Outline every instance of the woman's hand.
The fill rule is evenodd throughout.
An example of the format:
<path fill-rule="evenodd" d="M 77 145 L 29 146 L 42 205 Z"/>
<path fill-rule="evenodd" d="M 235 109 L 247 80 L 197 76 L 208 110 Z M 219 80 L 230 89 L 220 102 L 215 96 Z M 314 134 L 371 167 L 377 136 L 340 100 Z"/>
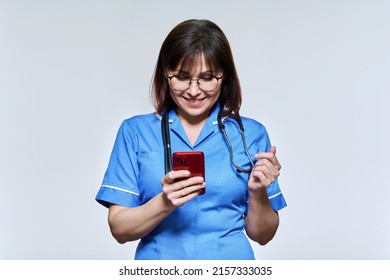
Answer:
<path fill-rule="evenodd" d="M 256 154 L 254 158 L 259 159 L 256 163 L 250 175 L 248 183 L 249 190 L 259 190 L 267 187 L 273 183 L 275 179 L 279 176 L 280 172 L 281 166 L 276 156 L 276 146 L 272 146 L 268 152 L 264 152 Z"/>
<path fill-rule="evenodd" d="M 164 176 L 161 181 L 163 193 L 164 198 L 169 201 L 172 205 L 176 206 L 180 206 L 191 200 L 198 195 L 205 186 L 204 177 L 189 177 L 191 172 L 184 170 L 178 171 L 171 171 Z"/>
<path fill-rule="evenodd" d="M 256 154 L 254 158 L 259 159 L 256 163 L 252 171 L 248 182 L 249 200 L 248 212 L 246 218 L 246 225 L 245 227 L 248 237 L 262 245 L 267 244 L 274 236 L 277 230 L 279 222 L 278 214 L 271 207 L 266 190 L 267 187 L 272 184 L 279 175 L 279 173 L 281 166 L 276 157 L 276 147 L 272 146 L 269 151 Z"/>

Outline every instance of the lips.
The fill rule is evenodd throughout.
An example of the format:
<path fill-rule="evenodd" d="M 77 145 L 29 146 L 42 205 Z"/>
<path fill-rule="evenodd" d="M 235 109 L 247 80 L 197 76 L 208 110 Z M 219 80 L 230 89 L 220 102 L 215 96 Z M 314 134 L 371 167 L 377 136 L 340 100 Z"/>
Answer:
<path fill-rule="evenodd" d="M 203 103 L 203 101 L 207 98 L 202 98 L 192 99 L 184 97 L 183 97 L 186 101 L 194 105 L 198 105 L 202 103 Z"/>

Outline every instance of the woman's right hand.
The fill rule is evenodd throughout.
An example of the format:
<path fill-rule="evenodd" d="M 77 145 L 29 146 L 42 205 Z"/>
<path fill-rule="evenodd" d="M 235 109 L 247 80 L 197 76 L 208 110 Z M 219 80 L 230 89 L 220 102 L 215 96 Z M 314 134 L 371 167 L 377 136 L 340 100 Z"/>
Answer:
<path fill-rule="evenodd" d="M 190 177 L 190 172 L 186 170 L 180 170 L 178 171 L 170 171 L 162 178 L 161 182 L 163 193 L 163 197 L 176 207 L 184 205 L 187 202 L 191 200 L 198 195 L 205 186 L 204 177 Z"/>

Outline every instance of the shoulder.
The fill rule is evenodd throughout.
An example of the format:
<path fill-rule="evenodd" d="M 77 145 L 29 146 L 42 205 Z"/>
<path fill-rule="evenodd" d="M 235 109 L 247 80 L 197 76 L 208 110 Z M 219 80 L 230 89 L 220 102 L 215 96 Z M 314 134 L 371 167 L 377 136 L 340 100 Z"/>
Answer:
<path fill-rule="evenodd" d="M 122 122 L 121 126 L 128 129 L 129 128 L 138 128 L 138 127 L 142 128 L 158 123 L 159 125 L 160 121 L 159 115 L 155 113 L 149 113 L 145 114 L 135 115 L 131 117 L 126 119 Z"/>
<path fill-rule="evenodd" d="M 241 118 L 245 131 L 252 131 L 250 132 L 257 131 L 264 131 L 266 130 L 264 125 L 260 122 L 254 119 L 249 117 L 241 116 Z"/>
<path fill-rule="evenodd" d="M 261 151 L 265 151 L 269 150 L 270 146 L 270 138 L 266 128 L 263 124 L 256 120 L 251 118 L 245 117 L 241 117 L 245 133 L 245 135 L 248 141 L 248 143 L 254 142 L 258 148 L 257 152 Z"/>
<path fill-rule="evenodd" d="M 160 119 L 159 115 L 155 113 L 146 113 L 148 114 L 143 114 L 135 115 L 124 120 L 123 122 L 129 124 L 141 122 L 148 122 L 159 121 Z"/>
<path fill-rule="evenodd" d="M 133 139 L 138 139 L 139 135 L 143 135 L 148 136 L 152 135 L 160 128 L 161 122 L 159 116 L 154 113 L 147 113 L 149 114 L 135 115 L 122 121 L 118 131 L 118 135 L 122 135 L 126 140 Z"/>

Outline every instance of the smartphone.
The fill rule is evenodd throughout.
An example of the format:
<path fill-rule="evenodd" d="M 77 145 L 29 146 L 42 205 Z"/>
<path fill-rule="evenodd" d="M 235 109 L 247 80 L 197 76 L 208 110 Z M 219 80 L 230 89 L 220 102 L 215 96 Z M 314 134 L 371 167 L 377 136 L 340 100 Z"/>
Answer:
<path fill-rule="evenodd" d="M 186 170 L 190 171 L 190 177 L 200 176 L 204 178 L 205 181 L 205 168 L 204 153 L 200 151 L 187 151 L 185 152 L 177 152 L 173 153 L 172 160 L 173 171 L 174 170 Z M 205 188 L 198 194 L 203 195 L 205 192 Z"/>

